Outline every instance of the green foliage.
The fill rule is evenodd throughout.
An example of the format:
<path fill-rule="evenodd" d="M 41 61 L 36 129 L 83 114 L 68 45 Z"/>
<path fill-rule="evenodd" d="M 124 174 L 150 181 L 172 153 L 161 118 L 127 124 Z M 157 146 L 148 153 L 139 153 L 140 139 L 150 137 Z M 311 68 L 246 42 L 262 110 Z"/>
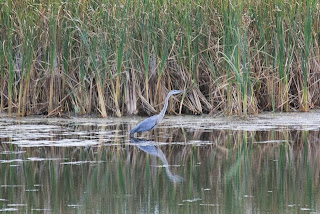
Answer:
<path fill-rule="evenodd" d="M 299 109 L 307 112 L 310 106 L 320 106 L 320 97 L 309 91 L 316 91 L 318 76 L 313 74 L 319 72 L 319 45 L 319 13 L 316 9 L 316 1 L 294 1 L 270 0 L 261 2 L 253 1 L 211 1 L 207 0 L 189 1 L 159 1 L 141 0 L 107 1 L 87 0 L 82 2 L 72 1 L 37 2 L 33 1 L 1 1 L 0 6 L 1 71 L 0 82 L 7 87 L 0 88 L 1 98 L 0 111 L 17 112 L 22 115 L 36 113 L 47 113 L 55 115 L 60 111 L 70 112 L 80 108 L 82 113 L 91 113 L 91 108 L 105 116 L 109 112 L 118 116 L 128 113 L 147 112 L 154 111 L 153 107 L 160 106 L 167 92 L 172 89 L 189 89 L 185 99 L 180 105 L 173 106 L 172 111 L 182 110 L 186 113 L 208 113 L 216 111 L 222 111 L 228 114 L 246 115 L 266 110 L 282 110 Z M 136 106 L 136 111 L 127 110 L 127 106 Z"/>

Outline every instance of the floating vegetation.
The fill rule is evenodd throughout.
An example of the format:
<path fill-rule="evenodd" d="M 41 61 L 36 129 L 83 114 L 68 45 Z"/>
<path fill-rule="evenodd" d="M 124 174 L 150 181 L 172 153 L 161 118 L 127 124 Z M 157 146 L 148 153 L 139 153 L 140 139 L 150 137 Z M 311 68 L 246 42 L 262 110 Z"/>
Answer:
<path fill-rule="evenodd" d="M 2 208 L 1 210 L 0 208 L 0 212 L 14 212 L 20 210 L 17 208 Z"/>
<path fill-rule="evenodd" d="M 63 162 L 59 164 L 64 165 L 81 165 L 91 163 L 103 163 L 107 161 L 74 161 L 72 162 Z"/>
<path fill-rule="evenodd" d="M 195 198 L 193 199 L 188 199 L 181 201 L 184 202 L 192 203 L 195 202 L 203 200 L 199 198 Z"/>

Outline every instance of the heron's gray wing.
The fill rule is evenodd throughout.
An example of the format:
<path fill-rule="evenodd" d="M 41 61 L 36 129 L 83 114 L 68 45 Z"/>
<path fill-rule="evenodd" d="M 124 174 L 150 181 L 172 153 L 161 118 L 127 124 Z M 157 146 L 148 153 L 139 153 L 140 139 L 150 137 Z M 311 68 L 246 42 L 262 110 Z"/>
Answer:
<path fill-rule="evenodd" d="M 131 130 L 131 134 L 132 133 L 147 131 L 152 130 L 157 124 L 157 119 L 158 115 L 153 115 L 155 116 L 152 116 L 148 118 L 147 118 L 141 122 L 134 128 Z"/>

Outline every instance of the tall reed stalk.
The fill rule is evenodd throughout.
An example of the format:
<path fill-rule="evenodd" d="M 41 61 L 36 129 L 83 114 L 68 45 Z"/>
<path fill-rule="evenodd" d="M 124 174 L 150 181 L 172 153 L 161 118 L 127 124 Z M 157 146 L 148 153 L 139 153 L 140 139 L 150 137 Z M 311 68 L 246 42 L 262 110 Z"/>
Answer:
<path fill-rule="evenodd" d="M 115 101 L 116 111 L 116 115 L 121 118 L 121 114 L 119 106 L 120 100 L 120 90 L 121 72 L 123 60 L 124 51 L 124 47 L 126 40 L 126 17 L 124 16 L 126 12 L 124 9 L 123 14 L 121 18 L 122 22 L 121 24 L 120 22 L 120 26 L 122 26 L 121 35 L 120 40 L 118 45 L 117 56 L 117 69 L 116 84 Z"/>
<path fill-rule="evenodd" d="M 4 66 L 5 63 L 4 48 L 1 43 L 0 47 L 1 51 L 0 52 L 0 79 L 1 83 L 0 92 L 0 114 L 3 111 L 4 107 L 4 88 L 6 84 L 5 77 L 4 79 L 5 75 L 5 71 Z"/>
<path fill-rule="evenodd" d="M 49 33 L 50 39 L 50 51 L 49 49 L 50 55 L 50 75 L 49 98 L 48 113 L 50 114 L 55 106 L 54 99 L 54 87 L 55 81 L 54 81 L 57 70 L 57 65 L 56 46 L 57 46 L 56 42 L 57 30 L 56 31 L 57 26 L 58 4 L 57 6 L 54 2 L 48 9 L 49 9 L 51 13 L 50 16 L 49 29 L 50 29 Z"/>
<path fill-rule="evenodd" d="M 7 59 L 9 61 L 8 74 L 9 72 L 8 87 L 8 116 L 10 117 L 12 116 L 12 112 L 13 94 L 13 90 L 14 72 L 14 65 L 12 57 L 13 57 L 12 45 L 12 41 L 9 41 L 9 45 L 7 50 L 6 51 L 8 52 Z"/>
<path fill-rule="evenodd" d="M 313 7 L 312 1 L 306 1 L 305 11 L 306 16 L 304 18 L 304 35 L 305 43 L 304 54 L 302 70 L 303 70 L 303 80 L 302 107 L 302 111 L 308 111 L 309 109 L 308 96 L 309 95 L 308 90 L 309 68 L 309 58 L 310 50 L 312 39 L 312 15 L 311 11 Z"/>
<path fill-rule="evenodd" d="M 285 69 L 286 69 L 285 42 L 285 33 L 283 29 L 284 21 L 284 15 L 283 10 L 284 12 L 285 8 L 282 1 L 278 1 L 276 5 L 278 9 L 276 16 L 276 52 L 277 58 L 275 63 L 277 68 L 280 81 L 279 86 L 280 93 L 279 96 L 279 102 L 278 104 L 280 108 L 281 109 L 285 111 L 289 111 L 289 104 L 288 95 L 289 91 L 288 80 L 288 75 Z"/>
<path fill-rule="evenodd" d="M 230 7 L 229 3 L 224 3 L 226 2 L 221 1 L 221 6 L 223 13 L 224 22 L 223 41 L 224 53 L 228 58 L 229 60 L 232 53 L 232 49 L 230 48 L 231 44 L 232 36 L 232 23 L 231 25 L 232 14 L 230 14 Z M 226 112 L 227 110 L 227 115 L 231 115 L 232 113 L 232 85 L 230 67 L 229 67 L 231 62 L 230 61 L 225 68 L 227 72 L 227 93 L 226 97 L 227 101 Z"/>

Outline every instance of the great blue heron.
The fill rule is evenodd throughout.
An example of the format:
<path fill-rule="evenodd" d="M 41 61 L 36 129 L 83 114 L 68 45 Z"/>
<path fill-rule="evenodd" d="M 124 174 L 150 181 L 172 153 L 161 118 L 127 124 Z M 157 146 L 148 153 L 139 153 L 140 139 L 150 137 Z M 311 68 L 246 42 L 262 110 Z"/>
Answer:
<path fill-rule="evenodd" d="M 145 119 L 145 120 L 142 121 L 135 127 L 130 131 L 130 135 L 131 137 L 134 133 L 147 131 L 152 130 L 155 128 L 162 119 L 164 116 L 168 105 L 168 101 L 171 95 L 177 94 L 183 92 L 183 90 L 173 90 L 169 92 L 165 100 L 165 103 L 163 108 L 160 113 L 160 114 L 155 115 Z"/>

